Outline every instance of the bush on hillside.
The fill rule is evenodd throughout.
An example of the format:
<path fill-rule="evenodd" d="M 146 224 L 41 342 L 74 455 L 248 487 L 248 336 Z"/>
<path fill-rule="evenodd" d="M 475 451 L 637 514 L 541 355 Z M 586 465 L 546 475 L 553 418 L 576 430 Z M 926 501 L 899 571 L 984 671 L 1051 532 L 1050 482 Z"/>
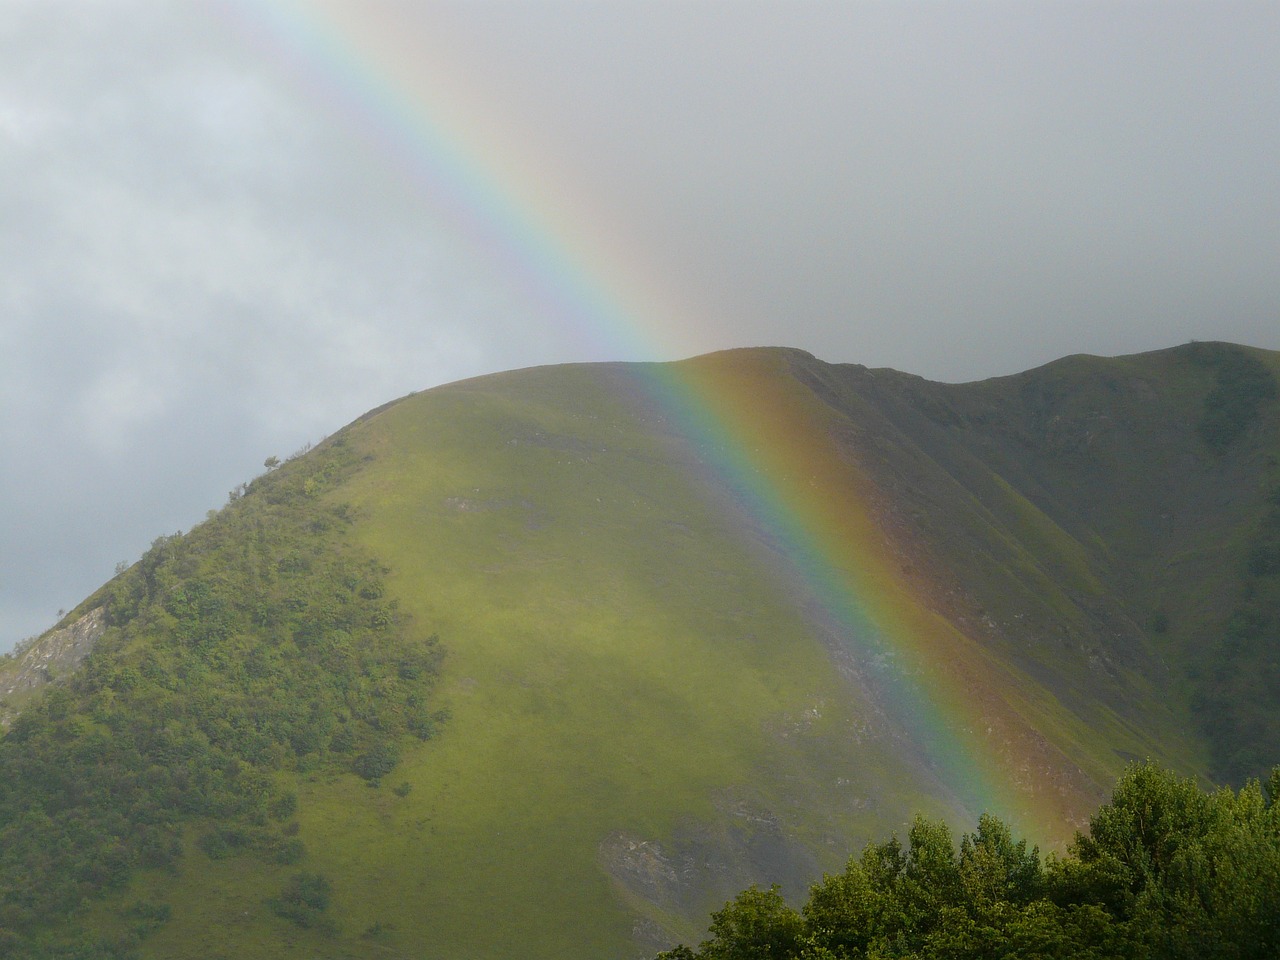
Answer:
<path fill-rule="evenodd" d="M 332 885 L 326 877 L 317 873 L 304 872 L 294 875 L 287 881 L 279 896 L 268 903 L 276 914 L 287 919 L 304 928 L 316 928 L 331 935 L 337 932 L 336 924 L 326 914 L 331 901 Z"/>

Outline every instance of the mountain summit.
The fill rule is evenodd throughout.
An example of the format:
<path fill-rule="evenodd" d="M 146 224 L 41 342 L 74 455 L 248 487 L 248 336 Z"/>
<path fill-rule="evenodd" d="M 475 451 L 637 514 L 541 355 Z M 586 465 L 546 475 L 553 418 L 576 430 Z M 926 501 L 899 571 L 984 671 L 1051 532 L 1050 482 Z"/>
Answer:
<path fill-rule="evenodd" d="M 1280 619 L 1280 354 L 1226 344 L 1199 343 L 1127 358 L 1070 357 L 1026 373 L 972 384 L 939 384 L 894 371 L 825 363 L 795 349 L 742 349 L 672 364 L 571 365 L 510 372 L 435 388 L 389 403 L 234 492 L 227 507 L 188 533 L 168 536 L 72 612 L 54 633 L 0 667 L 8 732 L 0 741 L 0 945 L 19 957 L 61 948 L 83 956 L 559 958 L 635 957 L 701 934 L 706 914 L 747 884 L 778 882 L 790 896 L 872 838 L 902 828 L 918 813 L 967 825 L 991 811 L 1047 846 L 1064 844 L 1130 760 L 1147 758 L 1220 783 L 1262 773 L 1280 757 L 1276 646 Z"/>

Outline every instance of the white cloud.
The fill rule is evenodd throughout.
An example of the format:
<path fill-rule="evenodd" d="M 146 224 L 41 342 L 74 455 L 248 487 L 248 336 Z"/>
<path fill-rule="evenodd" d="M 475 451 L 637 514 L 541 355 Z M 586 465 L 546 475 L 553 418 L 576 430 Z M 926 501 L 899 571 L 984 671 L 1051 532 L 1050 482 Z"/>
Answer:
<path fill-rule="evenodd" d="M 105 370 L 80 388 L 79 404 L 81 409 L 82 436 L 101 451 L 113 454 L 119 453 L 138 440 L 137 432 L 158 418 L 167 407 L 163 379 L 155 377 L 155 372 L 132 369 Z"/>
<path fill-rule="evenodd" d="M 8 141 L 7 149 L 30 149 L 57 131 L 62 118 L 53 111 L 41 106 L 22 103 L 16 98 L 0 93 L 0 139 Z"/>

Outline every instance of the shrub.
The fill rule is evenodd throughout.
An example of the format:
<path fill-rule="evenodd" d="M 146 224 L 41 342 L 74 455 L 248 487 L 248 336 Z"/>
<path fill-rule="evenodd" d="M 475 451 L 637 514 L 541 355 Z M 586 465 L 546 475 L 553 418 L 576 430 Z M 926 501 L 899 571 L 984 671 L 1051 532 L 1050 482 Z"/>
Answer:
<path fill-rule="evenodd" d="M 353 764 L 354 771 L 363 778 L 369 781 L 379 780 L 394 769 L 399 761 L 399 753 L 394 744 L 384 741 L 376 744 L 373 748 L 357 757 Z"/>
<path fill-rule="evenodd" d="M 287 881 L 279 896 L 268 903 L 276 914 L 304 928 L 316 928 L 329 933 L 336 932 L 336 925 L 324 915 L 330 904 L 332 887 L 328 879 L 319 873 L 304 872 L 295 875 Z"/>

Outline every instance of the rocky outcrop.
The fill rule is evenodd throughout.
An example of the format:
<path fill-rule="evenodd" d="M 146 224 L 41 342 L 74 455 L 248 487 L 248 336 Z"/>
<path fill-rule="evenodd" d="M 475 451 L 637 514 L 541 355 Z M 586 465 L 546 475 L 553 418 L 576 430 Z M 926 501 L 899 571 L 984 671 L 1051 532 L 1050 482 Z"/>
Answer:
<path fill-rule="evenodd" d="M 49 631 L 0 666 L 0 727 L 7 727 L 27 699 L 40 688 L 73 672 L 91 651 L 105 629 L 105 610 L 99 606 L 66 627 Z"/>
<path fill-rule="evenodd" d="M 638 916 L 631 934 L 636 956 L 649 956 L 689 937 L 686 917 L 704 918 L 750 884 L 778 882 L 786 896 L 797 901 L 821 870 L 815 855 L 786 827 L 781 818 L 741 797 L 726 794 L 715 799 L 716 808 L 727 818 L 718 822 L 687 819 L 675 827 L 666 842 L 621 831 L 610 833 L 597 846 L 598 862 L 622 901 Z"/>

